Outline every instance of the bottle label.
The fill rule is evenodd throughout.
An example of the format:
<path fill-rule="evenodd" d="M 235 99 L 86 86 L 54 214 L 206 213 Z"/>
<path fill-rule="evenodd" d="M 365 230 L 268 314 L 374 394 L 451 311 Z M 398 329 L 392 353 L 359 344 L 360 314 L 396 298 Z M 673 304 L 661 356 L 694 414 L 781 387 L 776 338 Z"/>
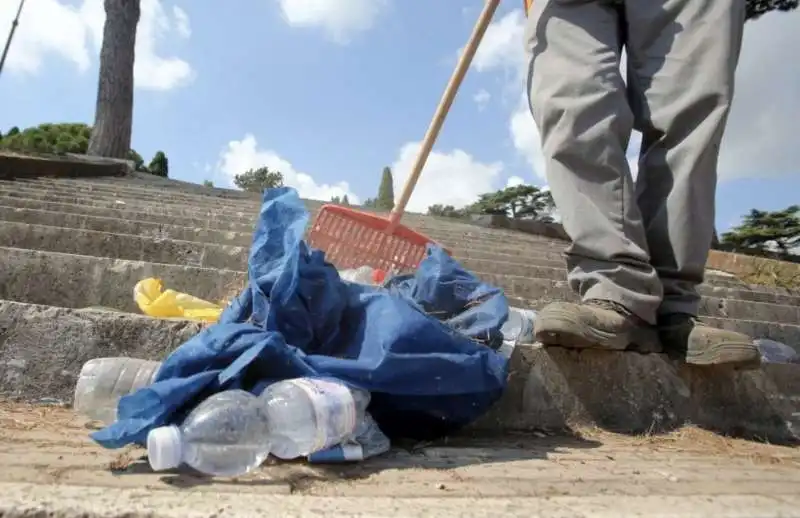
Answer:
<path fill-rule="evenodd" d="M 340 382 L 321 379 L 299 378 L 290 381 L 306 393 L 313 407 L 317 424 L 316 431 L 316 437 L 312 453 L 338 444 L 352 434 L 356 426 L 356 405 L 352 394 L 348 387 Z"/>

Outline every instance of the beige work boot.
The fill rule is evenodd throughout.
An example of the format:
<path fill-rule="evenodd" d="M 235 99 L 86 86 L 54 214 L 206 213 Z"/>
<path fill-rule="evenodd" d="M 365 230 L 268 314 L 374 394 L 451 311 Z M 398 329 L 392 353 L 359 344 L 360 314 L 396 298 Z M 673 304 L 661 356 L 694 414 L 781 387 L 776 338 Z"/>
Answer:
<path fill-rule="evenodd" d="M 660 317 L 658 328 L 659 337 L 666 353 L 672 358 L 684 360 L 688 364 L 699 366 L 714 366 L 725 365 L 745 369 L 754 369 L 760 367 L 760 353 L 752 338 L 742 333 L 714 328 L 699 321 L 692 315 L 682 314 L 673 314 Z"/>
<path fill-rule="evenodd" d="M 592 348 L 614 350 L 634 349 L 640 352 L 660 352 L 661 348 L 655 328 L 619 304 L 603 300 L 591 300 L 580 304 L 563 302 L 549 304 L 539 312 L 535 320 L 534 330 L 535 338 L 544 345 L 571 348 Z"/>

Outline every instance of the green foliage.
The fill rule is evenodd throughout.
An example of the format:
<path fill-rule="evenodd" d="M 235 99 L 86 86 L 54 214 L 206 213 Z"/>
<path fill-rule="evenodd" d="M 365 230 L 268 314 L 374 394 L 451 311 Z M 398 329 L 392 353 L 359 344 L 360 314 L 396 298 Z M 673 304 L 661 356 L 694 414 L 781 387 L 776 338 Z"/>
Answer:
<path fill-rule="evenodd" d="M 377 199 L 375 198 L 368 198 L 363 202 L 362 206 L 363 208 L 372 209 L 377 209 Z"/>
<path fill-rule="evenodd" d="M 212 188 L 214 187 L 214 185 L 212 181 L 207 179 L 205 180 L 204 180 L 202 185 L 205 187 Z"/>
<path fill-rule="evenodd" d="M 436 204 L 428 208 L 428 215 L 439 217 L 458 218 L 463 218 L 468 215 L 467 211 L 463 209 L 457 209 L 451 205 L 446 205 Z"/>
<path fill-rule="evenodd" d="M 468 213 L 504 215 L 517 219 L 534 219 L 544 221 L 553 221 L 549 213 L 555 208 L 550 191 L 542 191 L 537 187 L 529 185 L 520 185 L 506 188 L 492 193 L 487 193 L 480 196 L 478 201 L 466 209 Z"/>
<path fill-rule="evenodd" d="M 743 219 L 742 224 L 722 235 L 722 243 L 731 246 L 740 251 L 747 251 L 758 254 L 766 252 L 770 245 L 775 245 L 781 255 L 791 255 L 793 249 L 800 245 L 800 205 L 792 205 L 783 210 L 770 212 L 753 209 Z"/>
<path fill-rule="evenodd" d="M 137 152 L 132 149 L 128 151 L 127 159 L 133 162 L 135 170 L 143 172 L 148 172 L 146 167 L 144 164 L 144 160 L 141 155 Z"/>
<path fill-rule="evenodd" d="M 150 163 L 148 169 L 151 174 L 162 177 L 167 178 L 168 176 L 168 159 L 163 151 L 157 151 Z"/>
<path fill-rule="evenodd" d="M 264 166 L 256 169 L 251 169 L 244 173 L 234 177 L 234 184 L 241 189 L 250 192 L 256 192 L 260 193 L 267 189 L 279 187 L 283 186 L 283 178 L 282 173 L 275 171 L 270 171 L 268 167 Z"/>
<path fill-rule="evenodd" d="M 350 204 L 347 194 L 346 193 L 343 197 L 335 196 L 332 197 L 331 200 L 332 203 L 341 205 L 345 206 L 349 206 Z"/>
<path fill-rule="evenodd" d="M 393 178 L 391 169 L 389 167 L 385 167 L 382 172 L 382 176 L 375 205 L 375 208 L 379 210 L 391 211 L 394 207 L 394 201 Z"/>
<path fill-rule="evenodd" d="M 91 132 L 91 128 L 85 124 L 79 123 L 64 123 L 54 124 L 47 123 L 34 127 L 28 128 L 23 131 L 16 127 L 11 128 L 0 143 L 0 148 L 21 152 L 56 154 L 62 155 L 68 153 L 84 154 L 88 147 L 88 143 Z"/>
<path fill-rule="evenodd" d="M 785 11 L 787 12 L 796 9 L 800 3 L 798 0 L 748 0 L 745 2 L 746 8 L 746 20 L 754 20 L 767 13 L 773 11 Z"/>
<path fill-rule="evenodd" d="M 86 155 L 92 130 L 91 126 L 83 123 L 44 123 L 21 131 L 16 127 L 12 127 L 0 141 L 0 148 L 25 153 L 38 153 L 62 155 L 68 153 Z M 130 149 L 127 158 L 133 162 L 137 171 L 150 172 L 145 165 L 142 157 L 135 150 Z M 157 170 L 159 175 L 166 176 L 168 162 L 163 152 L 159 152 L 163 157 L 163 161 Z M 153 160 L 156 161 L 157 153 Z"/>

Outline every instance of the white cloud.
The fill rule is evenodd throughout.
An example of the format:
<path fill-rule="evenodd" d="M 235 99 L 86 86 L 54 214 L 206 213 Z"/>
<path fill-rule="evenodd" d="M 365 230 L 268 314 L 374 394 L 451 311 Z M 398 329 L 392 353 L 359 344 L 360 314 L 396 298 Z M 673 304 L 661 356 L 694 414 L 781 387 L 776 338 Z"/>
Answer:
<path fill-rule="evenodd" d="M 175 27 L 179 35 L 184 38 L 189 38 L 191 35 L 191 28 L 189 19 L 187 13 L 181 8 L 177 6 L 173 6 L 173 15 L 175 22 Z"/>
<path fill-rule="evenodd" d="M 534 172 L 537 177 L 543 180 L 545 179 L 544 156 L 541 148 L 540 135 L 537 127 L 530 112 L 527 101 L 527 96 L 523 94 L 510 116 L 509 125 L 509 130 L 513 146 L 520 155 L 523 156 Z"/>
<path fill-rule="evenodd" d="M 296 188 L 302 198 L 329 201 L 335 196 L 341 197 L 347 195 L 351 203 L 356 204 L 360 203 L 359 199 L 352 191 L 348 183 L 343 181 L 335 184 L 318 184 L 309 174 L 297 171 L 291 163 L 280 156 L 274 151 L 259 148 L 256 138 L 251 134 L 246 134 L 243 139 L 230 141 L 227 146 L 220 154 L 220 160 L 217 167 L 225 176 L 230 186 L 234 186 L 233 181 L 234 176 L 250 169 L 266 166 L 271 170 L 282 172 L 284 179 L 284 184 Z"/>
<path fill-rule="evenodd" d="M 521 9 L 515 9 L 489 25 L 473 60 L 473 64 L 476 70 L 481 72 L 510 69 L 518 71 L 524 68 L 525 62 L 523 39 L 525 17 Z"/>
<path fill-rule="evenodd" d="M 26 3 L 6 63 L 9 71 L 33 75 L 41 72 L 44 60 L 49 57 L 56 57 L 72 62 L 81 73 L 87 71 L 99 54 L 105 17 L 102 0 L 84 0 L 77 6 L 64 0 L 34 0 Z M 181 37 L 187 38 L 190 33 L 188 16 L 182 9 L 175 7 L 169 15 L 159 0 L 141 0 L 141 15 L 137 32 L 136 59 L 134 69 L 135 85 L 139 88 L 155 90 L 166 90 L 186 84 L 194 76 L 191 67 L 186 61 L 175 57 L 165 58 L 159 55 L 156 48 L 156 42 L 175 33 Z M 16 12 L 17 4 L 13 2 L 1 2 L 0 7 L 0 27 L 8 27 Z"/>
<path fill-rule="evenodd" d="M 176 57 L 161 57 L 156 51 L 156 42 L 174 31 L 181 37 L 187 37 L 190 32 L 188 17 L 184 11 L 178 8 L 174 10 L 172 16 L 168 15 L 159 0 L 143 0 L 141 4 L 141 17 L 137 34 L 136 59 L 134 66 L 135 81 L 139 87 L 154 90 L 168 90 L 188 83 L 193 77 L 193 71 L 188 62 Z"/>
<path fill-rule="evenodd" d="M 796 145 L 800 130 L 800 68 L 791 65 L 795 60 L 795 53 L 800 47 L 800 33 L 797 29 L 800 18 L 800 10 L 788 13 L 780 12 L 770 13 L 755 21 L 747 22 L 742 51 L 736 77 L 735 97 L 721 151 L 719 170 L 721 180 L 749 177 L 774 176 L 799 172 L 797 166 L 800 161 L 800 146 Z"/>
<path fill-rule="evenodd" d="M 91 59 L 86 43 L 87 31 L 84 8 L 78 8 L 63 4 L 55 0 L 35 0 L 27 3 L 21 14 L 19 23 L 7 57 L 6 66 L 11 71 L 33 74 L 40 72 L 45 55 L 54 54 L 71 61 L 81 72 L 89 68 Z M 18 8 L 18 2 L 6 1 L 0 4 L 0 26 L 3 30 L 1 39 L 5 40 L 7 30 L 10 26 Z"/>
<path fill-rule="evenodd" d="M 426 212 L 428 207 L 435 204 L 450 205 L 460 208 L 477 200 L 479 195 L 497 189 L 496 182 L 503 168 L 501 162 L 483 163 L 478 161 L 468 153 L 458 148 L 448 153 L 434 151 L 430 154 L 418 183 L 408 205 L 407 210 L 415 212 Z M 400 150 L 399 155 L 392 166 L 395 195 L 399 197 L 405 181 L 408 177 L 420 147 L 420 143 L 412 142 L 404 145 Z"/>
<path fill-rule="evenodd" d="M 483 110 L 491 99 L 491 95 L 486 89 L 481 89 L 473 95 L 473 99 L 478 106 L 478 110 Z"/>
<path fill-rule="evenodd" d="M 340 44 L 346 44 L 354 34 L 367 31 L 372 27 L 379 16 L 388 6 L 388 0 L 278 0 L 284 18 L 288 24 L 295 27 L 316 28 L 322 29 L 331 39 Z"/>
<path fill-rule="evenodd" d="M 518 176 L 512 176 L 510 177 L 509 177 L 506 183 L 506 187 L 514 187 L 526 184 L 526 181 L 522 178 Z"/>

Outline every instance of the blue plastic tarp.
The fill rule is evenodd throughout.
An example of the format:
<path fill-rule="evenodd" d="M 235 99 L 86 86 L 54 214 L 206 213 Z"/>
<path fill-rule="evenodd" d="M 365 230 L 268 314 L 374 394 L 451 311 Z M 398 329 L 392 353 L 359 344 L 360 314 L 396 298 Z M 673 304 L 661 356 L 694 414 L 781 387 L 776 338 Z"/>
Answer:
<path fill-rule="evenodd" d="M 151 428 L 180 422 L 187 412 L 205 398 L 218 391 L 237 388 L 257 393 L 274 381 L 304 376 L 333 377 L 373 393 L 369 411 L 388 437 L 434 438 L 451 432 L 478 418 L 503 394 L 508 374 L 508 359 L 494 350 L 503 341 L 499 329 L 509 314 L 507 301 L 501 290 L 481 282 L 438 247 L 431 246 L 415 274 L 395 277 L 384 287 L 373 287 L 342 281 L 335 267 L 325 261 L 323 252 L 308 247 L 302 237 L 310 216 L 296 192 L 289 187 L 265 191 L 249 257 L 247 287 L 225 310 L 218 321 L 179 347 L 165 359 L 152 385 L 123 397 L 118 404 L 118 421 L 92 434 L 92 438 L 105 447 L 116 448 L 132 443 L 143 443 Z"/>

